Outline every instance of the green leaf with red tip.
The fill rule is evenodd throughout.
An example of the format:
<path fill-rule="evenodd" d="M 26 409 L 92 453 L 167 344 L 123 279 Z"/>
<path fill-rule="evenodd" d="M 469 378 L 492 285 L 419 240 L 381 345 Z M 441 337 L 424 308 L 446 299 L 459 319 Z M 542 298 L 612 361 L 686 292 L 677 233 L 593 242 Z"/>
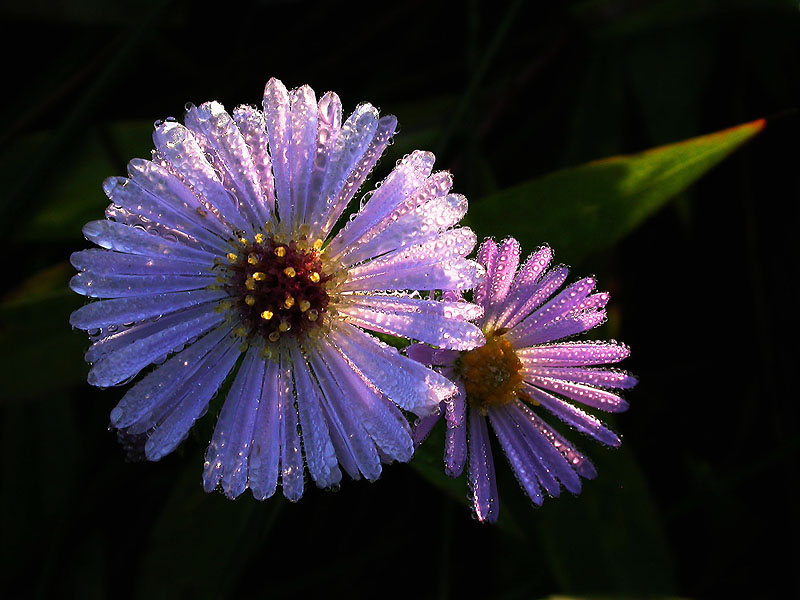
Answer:
<path fill-rule="evenodd" d="M 761 119 L 714 133 L 659 147 L 637 154 L 617 156 L 562 170 L 499 192 L 470 205 L 469 220 L 480 234 L 502 237 L 512 234 L 530 248 L 545 242 L 552 245 L 561 260 L 572 264 L 620 240 L 650 216 L 765 127 L 767 121 Z"/>

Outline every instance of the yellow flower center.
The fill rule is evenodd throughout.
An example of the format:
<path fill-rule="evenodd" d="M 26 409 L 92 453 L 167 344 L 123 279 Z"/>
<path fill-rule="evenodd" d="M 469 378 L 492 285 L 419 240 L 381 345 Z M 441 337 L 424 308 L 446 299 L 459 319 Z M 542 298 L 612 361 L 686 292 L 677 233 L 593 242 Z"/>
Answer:
<path fill-rule="evenodd" d="M 489 407 L 507 404 L 513 401 L 519 396 L 524 396 L 521 392 L 522 377 L 521 373 L 522 363 L 516 355 L 509 341 L 502 337 L 506 330 L 502 330 L 486 333 L 486 344 L 481 347 L 462 353 L 456 364 L 456 368 L 463 381 L 468 401 L 472 407 L 485 414 Z"/>

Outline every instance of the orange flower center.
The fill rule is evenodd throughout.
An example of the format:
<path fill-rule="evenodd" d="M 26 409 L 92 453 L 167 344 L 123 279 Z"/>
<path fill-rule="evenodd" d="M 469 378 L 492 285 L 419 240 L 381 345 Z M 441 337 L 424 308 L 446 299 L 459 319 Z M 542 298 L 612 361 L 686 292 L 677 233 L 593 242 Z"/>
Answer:
<path fill-rule="evenodd" d="M 485 414 L 489 407 L 507 404 L 519 397 L 522 380 L 521 369 L 523 365 L 516 355 L 509 341 L 503 337 L 504 329 L 486 334 L 486 344 L 473 350 L 462 353 L 456 365 L 458 371 L 464 384 L 468 402 L 474 408 Z"/>

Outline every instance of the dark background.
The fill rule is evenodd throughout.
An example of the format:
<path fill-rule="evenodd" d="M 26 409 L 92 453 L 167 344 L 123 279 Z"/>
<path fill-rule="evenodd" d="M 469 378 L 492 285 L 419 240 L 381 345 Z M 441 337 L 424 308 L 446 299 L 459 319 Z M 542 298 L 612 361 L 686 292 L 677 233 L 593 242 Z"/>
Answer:
<path fill-rule="evenodd" d="M 519 2 L 399 2 L 361 7 L 324 2 L 258 2 L 243 8 L 228 3 L 58 2 L 3 3 L 0 26 L 4 86 L 0 151 L 3 288 L 0 306 L 1 589 L 13 597 L 279 597 L 301 595 L 534 598 L 555 594 L 674 595 L 690 598 L 767 597 L 789 583 L 796 564 L 798 439 L 793 388 L 796 257 L 800 16 L 797 2 L 780 0 Z M 641 150 L 766 117 L 766 130 L 621 242 L 575 265 L 575 275 L 594 273 L 612 294 L 610 320 L 596 336 L 622 339 L 634 348 L 627 365 L 642 382 L 629 396 L 632 409 L 611 421 L 625 439 L 620 451 L 581 441 L 601 473 L 579 496 L 547 501 L 541 510 L 529 506 L 496 452 L 501 478 L 501 525 L 481 527 L 464 507 L 403 465 L 388 468 L 378 484 L 346 482 L 337 494 L 311 488 L 296 506 L 277 497 L 259 504 L 246 494 L 235 502 L 201 492 L 202 455 L 214 423 L 207 418 L 177 452 L 158 463 L 129 463 L 106 424 L 122 390 L 97 391 L 85 384 L 85 336 L 68 328 L 67 315 L 84 301 L 67 292 L 69 253 L 88 246 L 79 231 L 83 222 L 101 217 L 107 201 L 99 187 L 104 177 L 124 174 L 127 159 L 150 155 L 149 122 L 171 115 L 181 118 L 185 101 L 260 104 L 264 83 L 273 75 L 288 84 L 338 91 L 347 112 L 364 99 L 399 117 L 401 131 L 371 180 L 384 176 L 397 158 L 417 147 L 436 151 L 438 167 L 452 170 L 456 188 L 476 204 L 495 191 L 586 160 Z M 535 198 L 526 214 L 507 214 L 508 220 L 537 219 Z M 522 239 L 526 253 L 547 240 Z M 505 235 L 472 223 L 481 235 Z"/>

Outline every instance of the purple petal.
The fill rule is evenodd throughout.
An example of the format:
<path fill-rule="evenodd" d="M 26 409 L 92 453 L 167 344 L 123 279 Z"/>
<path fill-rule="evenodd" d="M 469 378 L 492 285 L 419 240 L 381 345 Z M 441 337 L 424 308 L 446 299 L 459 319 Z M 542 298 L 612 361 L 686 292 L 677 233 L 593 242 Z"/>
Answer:
<path fill-rule="evenodd" d="M 154 257 L 135 254 L 126 254 L 101 249 L 93 248 L 73 253 L 70 258 L 70 262 L 76 269 L 90 271 L 94 274 L 107 275 L 189 275 L 210 277 L 214 273 L 206 266 L 201 264 L 176 260 L 170 257 Z"/>
<path fill-rule="evenodd" d="M 574 283 L 565 289 L 541 308 L 527 317 L 514 328 L 514 335 L 521 337 L 533 329 L 541 329 L 546 325 L 558 320 L 572 312 L 579 311 L 578 307 L 591 292 L 596 283 L 594 278 L 589 277 Z"/>
<path fill-rule="evenodd" d="M 308 197 L 310 180 L 316 155 L 318 126 L 318 110 L 316 98 L 314 92 L 307 84 L 290 92 L 291 110 L 290 114 L 291 144 L 288 151 L 289 169 L 291 176 L 291 190 L 292 196 L 291 209 L 287 215 L 287 211 L 279 206 L 283 212 L 281 218 L 294 227 L 303 223 Z"/>
<path fill-rule="evenodd" d="M 304 465 L 300 438 L 298 433 L 299 427 L 298 415 L 294 403 L 294 388 L 292 378 L 292 369 L 291 358 L 282 352 L 280 360 L 279 383 L 279 409 L 281 425 L 280 430 L 281 452 L 281 480 L 283 495 L 292 502 L 296 502 L 302 497 L 304 489 Z"/>
<path fill-rule="evenodd" d="M 630 347 L 613 341 L 606 341 L 568 342 L 518 349 L 516 353 L 526 367 L 543 366 L 554 367 L 585 366 L 617 363 L 626 358 L 630 355 Z"/>
<path fill-rule="evenodd" d="M 249 466 L 248 461 L 253 438 L 254 426 L 262 390 L 265 368 L 265 361 L 260 355 L 260 348 L 250 347 L 245 355 L 244 359 L 226 399 L 215 430 L 206 460 L 215 461 L 208 456 L 215 445 L 216 459 L 222 463 L 222 488 L 228 498 L 235 498 L 242 494 L 247 487 Z"/>
<path fill-rule="evenodd" d="M 255 206 L 261 217 L 261 224 L 271 220 L 275 207 L 275 188 L 272 170 L 272 161 L 268 151 L 268 140 L 264 115 L 262 112 L 251 106 L 241 106 L 234 109 L 233 117 L 249 149 L 261 191 L 260 197 L 264 202 L 263 206 Z"/>
<path fill-rule="evenodd" d="M 434 264 L 428 264 L 396 267 L 381 273 L 374 274 L 356 281 L 348 280 L 342 287 L 342 291 L 383 291 L 417 289 L 440 289 L 463 290 L 472 288 L 481 281 L 485 273 L 482 266 L 476 262 L 464 259 L 454 259 Z"/>
<path fill-rule="evenodd" d="M 562 266 L 552 270 L 536 283 L 524 288 L 520 288 L 516 293 L 523 295 L 525 299 L 517 303 L 513 313 L 502 319 L 504 327 L 512 329 L 524 319 L 533 311 L 544 303 L 562 285 L 568 276 L 569 272 L 568 268 Z"/>
<path fill-rule="evenodd" d="M 80 272 L 71 279 L 69 284 L 71 289 L 78 294 L 96 298 L 120 298 L 203 289 L 214 283 L 216 278 L 212 275 L 202 276 L 168 275 L 101 275 L 88 272 Z"/>
<path fill-rule="evenodd" d="M 369 104 L 361 104 L 343 125 L 331 148 L 331 156 L 322 189 L 323 196 L 327 198 L 327 207 L 324 220 L 319 220 L 321 235 L 327 236 L 347 204 L 352 198 L 387 146 L 397 127 L 397 120 L 393 115 L 378 119 L 378 111 Z"/>
<path fill-rule="evenodd" d="M 374 481 L 380 476 L 381 470 L 380 460 L 374 444 L 355 415 L 351 406 L 350 391 L 343 387 L 344 383 L 339 381 L 331 371 L 328 364 L 335 351 L 325 345 L 321 345 L 319 352 L 315 352 L 310 355 L 312 367 L 323 391 L 326 402 L 326 411 L 334 445 L 341 464 L 355 480 L 360 470 L 369 481 Z M 356 467 L 354 477 L 352 468 Z M 325 354 L 324 361 L 321 353 Z"/>
<path fill-rule="evenodd" d="M 429 435 L 436 423 L 441 419 L 443 412 L 443 408 L 441 405 L 439 411 L 435 413 L 417 420 L 412 429 L 412 436 L 415 448 L 422 444 Z"/>
<path fill-rule="evenodd" d="M 73 312 L 70 317 L 70 324 L 74 327 L 86 330 L 137 322 L 172 313 L 176 311 L 215 301 L 228 295 L 223 291 L 196 290 L 186 292 L 155 294 L 144 296 L 97 301 L 86 305 Z"/>
<path fill-rule="evenodd" d="M 526 347 L 555 341 L 587 331 L 603 323 L 606 317 L 605 311 L 590 311 L 582 313 L 573 314 L 547 324 L 540 328 L 531 328 L 520 334 L 513 328 L 508 334 L 508 338 L 515 347 Z"/>
<path fill-rule="evenodd" d="M 582 477 L 588 479 L 592 479 L 596 477 L 597 473 L 591 462 L 560 434 L 549 425 L 537 416 L 531 409 L 522 402 L 517 402 L 517 408 L 561 454 L 573 469 Z"/>
<path fill-rule="evenodd" d="M 523 307 L 537 288 L 540 280 L 544 274 L 552 259 L 552 251 L 548 246 L 544 246 L 529 256 L 517 275 L 512 282 L 510 289 L 504 301 L 487 309 L 487 325 L 498 328 L 509 326 L 507 321 L 510 316 L 520 314 Z M 525 317 L 524 313 L 520 319 Z"/>
<path fill-rule="evenodd" d="M 165 329 L 146 338 L 138 339 L 130 344 L 102 358 L 93 365 L 88 376 L 88 382 L 93 386 L 106 387 L 123 382 L 137 374 L 144 367 L 189 341 L 215 327 L 224 321 L 223 315 L 209 311 Z"/>
<path fill-rule="evenodd" d="M 528 374 L 524 377 L 526 382 L 537 387 L 551 391 L 591 407 L 608 412 L 623 412 L 629 408 L 628 402 L 618 396 L 608 391 L 599 389 L 588 385 Z"/>
<path fill-rule="evenodd" d="M 441 348 L 449 348 L 459 350 L 470 350 L 486 342 L 479 328 L 467 321 L 480 317 L 483 311 L 481 307 L 467 303 L 458 303 L 416 299 L 398 296 L 371 296 L 353 296 L 337 310 L 341 313 L 347 315 L 351 323 L 367 329 L 397 336 L 419 340 Z"/>
<path fill-rule="evenodd" d="M 490 410 L 489 415 L 494 431 L 509 462 L 516 479 L 533 503 L 540 506 L 544 501 L 538 481 L 537 470 L 537 463 L 525 441 L 516 430 L 516 426 L 503 412 Z"/>
<path fill-rule="evenodd" d="M 110 418 L 112 426 L 118 429 L 125 428 L 145 418 L 152 408 L 166 401 L 182 383 L 191 379 L 209 353 L 219 346 L 224 337 L 230 332 L 230 327 L 219 327 L 171 358 L 138 382 L 128 390 L 118 404 L 111 412 Z"/>
<path fill-rule="evenodd" d="M 487 298 L 487 304 L 490 306 L 495 305 L 504 301 L 510 289 L 519 262 L 520 244 L 513 238 L 508 238 L 501 243 L 491 274 L 487 270 L 487 280 L 489 284 Z"/>
<path fill-rule="evenodd" d="M 122 208 L 127 214 L 135 216 L 135 223 L 143 224 L 147 223 L 160 225 L 169 229 L 166 234 L 185 244 L 192 245 L 199 245 L 204 249 L 213 253 L 227 253 L 227 245 L 219 236 L 208 229 L 196 210 L 189 210 L 181 201 L 159 198 L 143 187 L 138 181 L 119 177 L 110 177 L 103 182 L 103 190 L 114 206 Z M 107 216 L 115 218 L 116 211 L 107 211 Z M 171 177 L 165 172 L 165 177 Z"/>
<path fill-rule="evenodd" d="M 521 402 L 515 402 L 504 407 L 505 412 L 527 441 L 533 451 L 539 458 L 541 467 L 561 482 L 567 490 L 575 494 L 580 493 L 581 487 L 580 478 L 560 451 L 551 442 L 550 437 L 542 435 L 541 431 L 531 421 L 523 411 Z"/>
<path fill-rule="evenodd" d="M 492 454 L 485 418 L 476 411 L 469 411 L 469 480 L 473 498 L 473 509 L 479 521 L 496 522 L 499 512 L 495 472 Z"/>
<path fill-rule="evenodd" d="M 343 249 L 343 263 L 354 264 L 389 251 L 417 244 L 438 236 L 440 231 L 444 230 L 457 223 L 466 211 L 467 203 L 465 197 L 455 194 L 447 195 L 453 183 L 452 176 L 446 172 L 438 172 L 426 178 L 418 188 L 411 193 L 374 225 L 361 238 L 358 245 L 352 245 Z"/>
<path fill-rule="evenodd" d="M 412 457 L 414 447 L 408 422 L 392 403 L 382 396 L 360 376 L 353 369 L 343 356 L 336 352 L 326 352 L 325 357 L 328 365 L 342 388 L 349 391 L 352 399 L 351 404 L 357 418 L 378 447 L 388 459 L 406 462 Z"/>
<path fill-rule="evenodd" d="M 368 201 L 352 220 L 347 223 L 331 242 L 329 249 L 331 256 L 335 258 L 347 253 L 359 245 L 364 239 L 375 235 L 375 228 L 383 222 L 404 201 L 421 186 L 432 170 L 435 156 L 429 152 L 416 151 L 402 159 L 389 175 L 371 195 Z"/>
<path fill-rule="evenodd" d="M 303 437 L 303 445 L 307 464 L 310 475 L 319 487 L 329 487 L 338 483 L 341 479 L 341 472 L 338 467 L 338 463 L 325 418 L 321 408 L 322 398 L 322 393 L 318 385 L 312 378 L 309 367 L 298 346 L 294 346 L 291 352 L 297 399 L 297 403 Z"/>
<path fill-rule="evenodd" d="M 231 233 L 230 229 L 210 207 L 202 202 L 183 182 L 160 165 L 153 162 L 140 159 L 132 159 L 128 165 L 129 176 L 132 182 L 150 193 L 162 204 L 179 213 L 186 219 L 214 233 L 222 239 L 230 237 Z"/>
<path fill-rule="evenodd" d="M 336 344 L 367 380 L 401 408 L 422 416 L 432 413 L 436 410 L 440 402 L 456 393 L 456 386 L 437 373 L 402 355 L 394 348 L 382 343 L 375 338 L 348 324 L 342 323 L 330 332 L 330 338 Z"/>
<path fill-rule="evenodd" d="M 487 275 L 485 280 L 480 283 L 475 287 L 474 296 L 474 302 L 481 305 L 486 305 L 489 294 L 489 289 L 491 278 L 491 274 L 494 269 L 494 264 L 498 254 L 498 248 L 496 243 L 491 239 L 486 239 L 480 246 L 478 251 L 477 260 L 485 269 Z"/>
<path fill-rule="evenodd" d="M 446 423 L 445 436 L 444 459 L 445 473 L 451 477 L 457 477 L 461 475 L 465 466 L 468 452 L 467 435 L 467 424 L 464 420 L 459 424 Z M 466 404 L 461 399 L 461 405 Z"/>
<path fill-rule="evenodd" d="M 210 400 L 220 387 L 232 369 L 240 353 L 235 344 L 229 344 L 224 354 L 214 356 L 215 360 L 206 360 L 200 370 L 183 383 L 179 402 L 164 419 L 160 421 L 145 445 L 145 454 L 149 460 L 158 460 L 171 452 L 179 443 L 185 439 L 196 420 L 205 414 Z M 225 344 L 219 345 L 224 348 Z"/>
<path fill-rule="evenodd" d="M 248 222 L 238 211 L 238 201 L 224 187 L 219 177 L 207 159 L 193 134 L 185 126 L 173 121 L 165 121 L 154 130 L 153 138 L 159 153 L 171 166 L 196 195 L 202 198 L 218 211 L 221 216 L 235 228 L 244 230 L 248 229 Z"/>
<path fill-rule="evenodd" d="M 237 200 L 236 207 L 239 213 L 257 229 L 264 226 L 264 222 L 271 219 L 271 215 L 266 209 L 268 200 L 264 197 L 259 175 L 249 147 L 235 122 L 219 102 L 208 102 L 198 107 L 191 107 L 187 112 L 185 120 L 186 126 L 204 137 L 208 143 L 210 152 L 225 188 L 234 191 Z"/>
<path fill-rule="evenodd" d="M 211 267 L 213 263 L 214 255 L 206 251 L 167 240 L 159 236 L 150 234 L 138 228 L 108 220 L 88 222 L 82 229 L 85 237 L 103 248 L 120 252 L 159 258 L 165 257 Z"/>
<path fill-rule="evenodd" d="M 318 122 L 316 142 L 316 148 L 308 190 L 308 196 L 302 221 L 306 223 L 313 223 L 315 216 L 327 210 L 324 203 L 326 199 L 321 196 L 322 187 L 327 169 L 334 140 L 338 137 L 342 122 L 342 107 L 339 97 L 333 92 L 327 92 L 319 101 L 317 114 Z"/>
<path fill-rule="evenodd" d="M 280 464 L 280 395 L 279 367 L 276 362 L 268 361 L 265 366 L 261 395 L 258 404 L 253 430 L 253 440 L 249 456 L 248 485 L 256 499 L 263 500 L 272 496 L 276 490 Z"/>
<path fill-rule="evenodd" d="M 529 366 L 530 360 L 526 358 L 522 360 L 527 373 L 536 376 L 578 383 L 583 383 L 602 388 L 621 389 L 628 389 L 634 387 L 638 382 L 637 378 L 623 371 L 602 369 L 536 366 L 534 363 Z"/>
<path fill-rule="evenodd" d="M 621 442 L 618 436 L 604 425 L 597 418 L 562 400 L 536 387 L 523 383 L 525 392 L 533 399 L 555 416 L 569 425 L 603 443 L 614 447 L 619 446 Z"/>
<path fill-rule="evenodd" d="M 266 85 L 263 102 L 264 114 L 274 177 L 278 211 L 282 219 L 288 217 L 292 199 L 291 190 L 291 173 L 289 159 L 289 149 L 292 142 L 292 132 L 290 120 L 291 104 L 288 90 L 282 82 L 275 78 L 271 78 Z"/>

